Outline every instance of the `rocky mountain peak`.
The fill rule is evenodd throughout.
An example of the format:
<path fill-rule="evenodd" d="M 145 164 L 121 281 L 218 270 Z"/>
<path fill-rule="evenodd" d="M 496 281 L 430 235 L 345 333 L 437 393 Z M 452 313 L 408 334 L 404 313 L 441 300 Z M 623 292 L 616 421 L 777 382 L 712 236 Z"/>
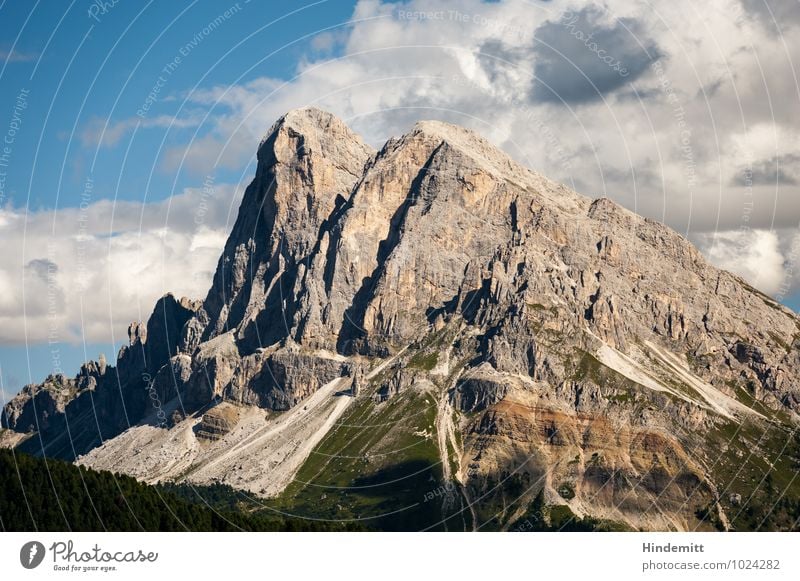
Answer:
<path fill-rule="evenodd" d="M 611 519 L 635 528 L 686 529 L 709 524 L 698 516 L 713 514 L 718 527 L 729 528 L 731 507 L 719 491 L 747 494 L 756 477 L 737 468 L 753 452 L 800 499 L 792 474 L 800 460 L 800 441 L 784 454 L 800 419 L 800 318 L 733 275 L 710 266 L 687 240 L 663 224 L 640 217 L 606 198 L 591 200 L 520 165 L 474 132 L 442 122 L 424 121 L 375 152 L 336 117 L 308 107 L 283 115 L 260 145 L 256 175 L 247 189 L 206 299 L 201 304 L 164 296 L 146 326 L 135 323 L 114 367 L 85 366 L 83 379 L 53 378 L 18 395 L 4 412 L 4 425 L 16 431 L 37 430 L 64 457 L 71 453 L 60 437 L 66 417 L 86 429 L 72 456 L 92 450 L 82 462 L 147 478 L 190 477 L 201 483 L 222 481 L 257 494 L 277 495 L 354 399 L 355 416 L 340 427 L 365 431 L 329 440 L 363 447 L 322 452 L 317 458 L 357 458 L 358 470 L 392 471 L 420 460 L 403 452 L 430 445 L 439 458 L 436 476 L 459 490 L 443 504 L 442 513 L 507 526 L 522 516 L 536 494 L 542 503 L 563 505 L 576 515 Z M 89 406 L 93 401 L 107 411 L 98 434 Z M 314 465 L 309 478 L 325 473 L 326 465 Z M 126 465 L 131 446 L 143 452 Z"/>
<path fill-rule="evenodd" d="M 275 123 L 259 148 L 256 176 L 245 192 L 236 222 L 219 262 L 212 286 L 204 304 L 204 313 L 192 327 L 204 331 L 193 335 L 206 339 L 234 330 L 246 350 L 270 344 L 286 336 L 286 325 L 270 325 L 266 329 L 257 319 L 262 312 L 293 311 L 292 288 L 298 270 L 313 251 L 323 225 L 329 222 L 347 199 L 373 150 L 335 116 L 313 107 L 290 111 Z"/>
<path fill-rule="evenodd" d="M 262 140 L 258 148 L 258 160 L 268 164 L 277 162 L 292 165 L 297 163 L 302 158 L 314 155 L 322 159 L 328 159 L 332 161 L 341 161 L 341 169 L 345 171 L 353 170 L 354 156 L 363 164 L 363 153 L 369 155 L 373 153 L 370 147 L 341 120 L 333 114 L 314 107 L 305 107 L 289 111 L 275 122 Z M 360 175 L 360 166 L 356 173 Z"/>

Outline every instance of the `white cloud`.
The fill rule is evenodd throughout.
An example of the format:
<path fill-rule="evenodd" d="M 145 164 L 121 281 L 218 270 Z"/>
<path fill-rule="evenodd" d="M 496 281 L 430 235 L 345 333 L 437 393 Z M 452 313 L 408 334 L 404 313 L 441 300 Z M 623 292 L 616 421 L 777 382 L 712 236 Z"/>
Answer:
<path fill-rule="evenodd" d="M 748 230 L 744 230 L 722 232 L 702 237 L 700 246 L 710 261 L 716 266 L 737 274 L 765 293 L 772 295 L 778 294 L 785 285 L 794 285 L 796 280 L 787 280 L 787 277 L 795 278 L 789 269 L 789 260 L 782 249 L 778 233 L 764 230 Z"/>
<path fill-rule="evenodd" d="M 782 302 L 789 298 L 800 293 L 800 227 L 791 233 L 783 237 L 781 250 L 784 257 L 784 275 L 782 280 L 775 295 L 778 300 Z"/>
<path fill-rule="evenodd" d="M 200 117 L 196 115 L 189 115 L 179 118 L 166 115 L 161 115 L 150 118 L 143 118 L 135 117 L 114 122 L 98 117 L 94 117 L 89 120 L 80 135 L 81 144 L 85 147 L 112 147 L 118 144 L 121 139 L 131 132 L 138 126 L 142 128 L 156 128 L 178 129 L 197 126 L 200 122 Z"/>
<path fill-rule="evenodd" d="M 134 320 L 147 320 L 156 299 L 168 291 L 180 296 L 205 298 L 217 261 L 235 216 L 241 192 L 229 185 L 208 183 L 204 189 L 189 189 L 165 201 L 150 203 L 99 201 L 85 206 L 57 211 L 27 212 L 10 208 L 0 210 L 0 236 L 3 240 L 3 251 L 0 255 L 0 344 L 21 344 L 26 338 L 32 343 L 55 339 L 74 343 L 83 339 L 92 342 L 124 339 L 128 324 Z"/>

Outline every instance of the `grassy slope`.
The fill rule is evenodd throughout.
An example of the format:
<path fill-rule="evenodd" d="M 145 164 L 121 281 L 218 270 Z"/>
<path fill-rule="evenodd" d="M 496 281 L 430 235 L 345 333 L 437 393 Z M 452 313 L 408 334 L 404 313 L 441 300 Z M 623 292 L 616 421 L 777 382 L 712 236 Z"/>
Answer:
<path fill-rule="evenodd" d="M 280 497 L 270 504 L 276 509 L 316 519 L 363 522 L 367 527 L 385 530 L 419 530 L 429 528 L 440 528 L 437 523 L 441 520 L 440 499 L 426 500 L 426 493 L 436 490 L 441 484 L 442 474 L 434 431 L 436 407 L 433 395 L 411 389 L 378 405 L 367 396 L 359 399 L 314 450 L 299 472 L 295 480 Z"/>

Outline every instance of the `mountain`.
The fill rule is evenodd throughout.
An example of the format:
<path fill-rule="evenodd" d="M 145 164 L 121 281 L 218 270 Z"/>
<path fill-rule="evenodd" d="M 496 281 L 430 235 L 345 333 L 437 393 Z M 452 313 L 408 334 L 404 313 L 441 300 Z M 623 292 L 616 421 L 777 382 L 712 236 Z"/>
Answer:
<path fill-rule="evenodd" d="M 518 530 L 583 527 L 658 530 L 797 528 L 800 515 L 800 437 L 800 318 L 730 273 L 712 267 L 689 242 L 663 224 L 635 215 L 605 198 L 590 200 L 523 167 L 472 131 L 427 120 L 375 152 L 333 115 L 308 107 L 279 118 L 258 148 L 258 166 L 204 302 L 163 296 L 146 325 L 133 323 L 115 366 L 90 361 L 73 380 L 60 375 L 26 388 L 4 408 L 2 441 L 31 453 L 64 458 L 88 467 L 127 473 L 145 481 L 228 485 L 288 514 L 335 521 L 362 521 L 381 529 Z"/>

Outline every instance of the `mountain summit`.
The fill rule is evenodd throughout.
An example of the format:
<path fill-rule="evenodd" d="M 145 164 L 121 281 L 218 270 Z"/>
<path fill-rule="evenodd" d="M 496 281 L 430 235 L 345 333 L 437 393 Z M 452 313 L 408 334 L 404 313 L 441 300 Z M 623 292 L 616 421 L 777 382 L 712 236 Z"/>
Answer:
<path fill-rule="evenodd" d="M 334 115 L 309 107 L 290 112 L 277 121 L 259 147 L 257 173 L 247 189 L 206 299 L 200 302 L 163 296 L 146 325 L 134 322 L 115 366 L 89 361 L 74 379 L 57 376 L 27 387 L 3 409 L 4 441 L 25 451 L 70 459 L 87 466 L 128 473 L 144 480 L 227 484 L 297 515 L 335 520 L 363 519 L 382 529 L 481 529 L 628 528 L 656 530 L 792 528 L 800 515 L 800 443 L 796 431 L 800 409 L 800 318 L 733 275 L 709 265 L 689 242 L 662 224 L 640 217 L 605 198 L 590 200 L 522 166 L 475 133 L 443 122 L 424 121 L 375 152 Z"/>

